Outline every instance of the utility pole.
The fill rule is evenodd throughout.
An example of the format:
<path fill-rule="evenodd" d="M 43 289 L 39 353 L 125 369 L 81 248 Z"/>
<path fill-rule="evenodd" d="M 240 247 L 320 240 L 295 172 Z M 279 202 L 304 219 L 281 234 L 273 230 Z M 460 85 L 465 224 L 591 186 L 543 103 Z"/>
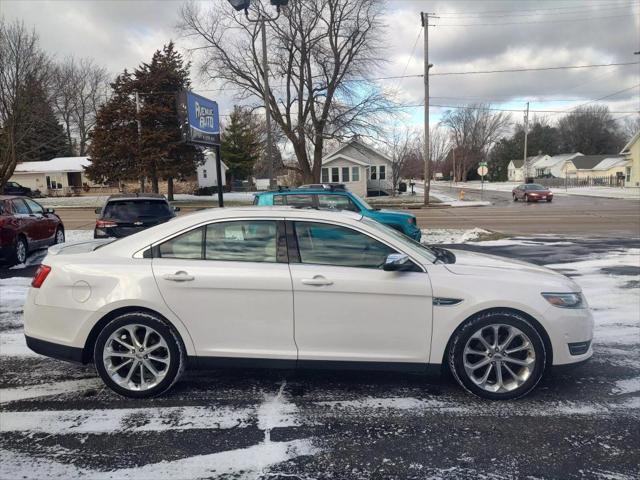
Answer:
<path fill-rule="evenodd" d="M 428 38 L 429 18 L 431 14 L 427 13 L 421 12 L 421 20 L 424 31 L 424 84 L 425 88 L 424 101 L 424 185 L 424 199 L 423 203 L 425 206 L 429 205 L 430 182 L 431 172 L 430 143 L 429 120 L 429 70 L 433 65 L 429 63 L 428 48 Z"/>
<path fill-rule="evenodd" d="M 278 14 L 274 17 L 270 17 L 264 14 L 260 11 L 256 19 L 250 19 L 248 10 L 249 2 L 240 2 L 243 4 L 239 7 L 244 8 L 246 19 L 252 23 L 261 23 L 262 57 L 263 83 L 263 97 L 265 112 L 265 116 L 267 135 L 267 147 L 266 151 L 270 182 L 270 189 L 275 189 L 276 185 L 275 176 L 274 159 L 272 153 L 272 142 L 271 115 L 269 105 L 270 90 L 269 87 L 268 70 L 267 53 L 266 28 L 267 22 L 274 21 L 280 17 L 280 5 L 276 5 Z"/>
<path fill-rule="evenodd" d="M 529 102 L 527 102 L 525 115 L 524 122 L 524 159 L 523 163 L 524 179 L 524 183 L 527 183 L 527 178 L 529 177 L 528 172 L 529 167 L 527 160 L 527 147 L 528 133 L 529 111 Z"/>
<path fill-rule="evenodd" d="M 137 129 L 138 135 L 138 151 L 140 151 L 141 135 L 140 105 L 139 94 L 136 90 L 135 94 L 136 116 Z M 144 176 L 141 176 L 139 182 L 140 180 L 140 187 L 141 193 L 145 193 L 145 180 Z"/>

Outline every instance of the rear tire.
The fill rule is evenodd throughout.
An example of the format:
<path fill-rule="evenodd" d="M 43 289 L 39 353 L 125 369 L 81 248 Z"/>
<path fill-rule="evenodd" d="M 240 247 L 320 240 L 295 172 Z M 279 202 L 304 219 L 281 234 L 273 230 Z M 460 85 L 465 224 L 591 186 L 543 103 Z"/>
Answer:
<path fill-rule="evenodd" d="M 498 312 L 484 313 L 466 322 L 454 335 L 448 354 L 449 368 L 459 384 L 469 392 L 479 397 L 494 400 L 507 400 L 519 398 L 533 390 L 542 377 L 546 366 L 547 356 L 543 340 L 537 331 L 526 318 L 514 312 Z"/>
<path fill-rule="evenodd" d="M 525 202 L 529 203 L 530 201 L 530 199 L 528 195 L 525 195 Z"/>
<path fill-rule="evenodd" d="M 518 201 L 518 199 L 516 195 L 515 194 L 511 195 L 513 196 L 513 201 L 516 202 Z"/>
<path fill-rule="evenodd" d="M 136 312 L 122 314 L 110 321 L 99 334 L 94 347 L 94 364 L 101 378 L 108 387 L 120 395 L 131 398 L 151 398 L 162 394 L 171 388 L 183 373 L 186 365 L 186 356 L 183 345 L 178 335 L 167 323 L 156 316 L 145 312 Z"/>
<path fill-rule="evenodd" d="M 547 203 L 551 203 L 552 201 L 552 200 L 550 197 L 548 200 L 547 198 Z"/>

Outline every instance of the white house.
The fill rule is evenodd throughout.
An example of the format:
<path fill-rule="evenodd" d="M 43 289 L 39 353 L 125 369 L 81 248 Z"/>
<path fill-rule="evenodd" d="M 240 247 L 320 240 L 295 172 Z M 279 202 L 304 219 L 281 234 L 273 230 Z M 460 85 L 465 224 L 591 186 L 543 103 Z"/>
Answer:
<path fill-rule="evenodd" d="M 321 183 L 343 183 L 351 191 L 363 197 L 378 191 L 390 191 L 392 187 L 392 160 L 384 154 L 361 142 L 354 139 L 325 156 L 322 161 L 321 178 Z"/>
<path fill-rule="evenodd" d="M 212 187 L 217 186 L 217 177 L 216 154 L 214 150 L 207 149 L 203 152 L 205 160 L 203 164 L 197 167 L 197 178 L 199 187 Z M 226 185 L 226 173 L 228 169 L 224 162 L 221 162 L 222 174 L 222 186 Z"/>
<path fill-rule="evenodd" d="M 82 157 L 59 157 L 46 161 L 24 162 L 17 165 L 13 175 L 10 180 L 18 183 L 33 190 L 37 190 L 46 195 L 60 195 L 71 193 L 75 190 L 80 190 L 85 186 L 96 186 L 85 174 L 85 167 L 89 166 L 91 162 L 87 156 Z"/>
<path fill-rule="evenodd" d="M 521 182 L 524 180 L 523 171 L 523 164 L 524 162 L 522 158 L 518 160 L 514 159 L 509 162 L 508 167 L 508 180 L 514 182 Z"/>

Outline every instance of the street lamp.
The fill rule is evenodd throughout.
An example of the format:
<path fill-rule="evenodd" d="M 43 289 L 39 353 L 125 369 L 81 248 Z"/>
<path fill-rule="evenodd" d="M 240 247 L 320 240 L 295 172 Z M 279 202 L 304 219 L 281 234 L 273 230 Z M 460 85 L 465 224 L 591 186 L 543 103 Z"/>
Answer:
<path fill-rule="evenodd" d="M 246 18 L 249 22 L 261 24 L 262 50 L 263 88 L 263 97 L 265 109 L 265 115 L 267 135 L 267 161 L 269 169 L 270 189 L 274 189 L 276 185 L 274 174 L 274 162 L 272 152 L 272 143 L 271 120 L 269 105 L 269 94 L 268 71 L 266 33 L 266 23 L 277 19 L 280 15 L 280 7 L 288 5 L 288 0 L 270 0 L 271 5 L 276 6 L 277 14 L 275 17 L 269 17 L 258 12 L 258 17 L 254 19 L 249 18 L 249 10 L 251 0 L 228 0 L 231 5 L 238 11 L 244 10 Z"/>

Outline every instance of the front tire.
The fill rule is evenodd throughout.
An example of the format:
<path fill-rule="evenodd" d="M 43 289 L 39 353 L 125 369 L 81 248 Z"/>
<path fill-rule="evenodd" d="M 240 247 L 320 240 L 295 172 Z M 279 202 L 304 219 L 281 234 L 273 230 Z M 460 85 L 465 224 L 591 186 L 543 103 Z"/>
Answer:
<path fill-rule="evenodd" d="M 513 201 L 516 202 L 518 201 L 518 199 L 516 195 L 517 194 L 513 194 Z"/>
<path fill-rule="evenodd" d="M 98 335 L 94 350 L 94 362 L 99 375 L 107 386 L 120 395 L 131 398 L 148 398 L 158 396 L 170 389 L 183 373 L 186 362 L 184 348 L 176 332 L 164 321 L 154 315 L 143 312 L 122 314 L 109 322 Z"/>
<path fill-rule="evenodd" d="M 60 244 L 65 242 L 65 233 L 63 228 L 59 227 L 56 230 L 54 238 L 54 245 L 56 244 Z"/>
<path fill-rule="evenodd" d="M 469 392 L 480 397 L 493 400 L 507 400 L 519 398 L 529 393 L 538 383 L 542 377 L 546 364 L 546 350 L 541 336 L 526 318 L 516 313 L 508 312 L 488 312 L 468 321 L 456 332 L 449 350 L 448 361 L 451 370 L 458 383 Z"/>
<path fill-rule="evenodd" d="M 15 249 L 13 255 L 12 264 L 19 264 L 17 265 L 23 264 L 26 262 L 28 254 L 28 244 L 26 238 L 21 235 L 16 239 Z"/>

